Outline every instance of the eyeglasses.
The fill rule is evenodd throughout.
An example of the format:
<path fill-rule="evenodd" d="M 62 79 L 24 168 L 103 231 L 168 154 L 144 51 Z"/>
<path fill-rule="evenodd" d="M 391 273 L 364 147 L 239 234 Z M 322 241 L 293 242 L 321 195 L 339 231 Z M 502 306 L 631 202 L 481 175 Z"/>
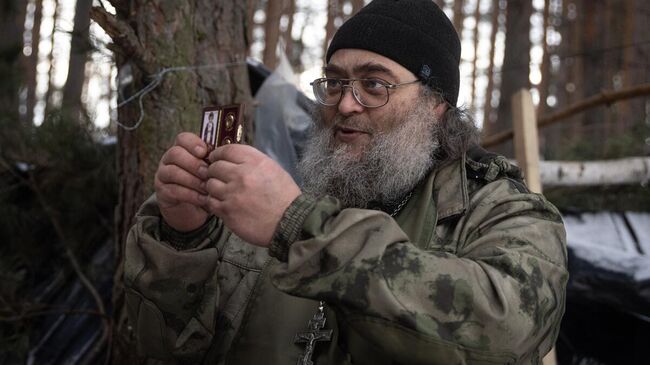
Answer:
<path fill-rule="evenodd" d="M 320 78 L 315 80 L 310 84 L 313 88 L 314 95 L 319 103 L 326 106 L 333 106 L 338 104 L 343 97 L 345 88 L 351 88 L 355 100 L 364 107 L 375 108 L 383 106 L 387 104 L 389 100 L 389 89 L 394 89 L 398 87 L 419 82 L 421 80 L 417 80 L 396 84 L 392 84 L 380 79 L 352 79 L 330 78 Z"/>

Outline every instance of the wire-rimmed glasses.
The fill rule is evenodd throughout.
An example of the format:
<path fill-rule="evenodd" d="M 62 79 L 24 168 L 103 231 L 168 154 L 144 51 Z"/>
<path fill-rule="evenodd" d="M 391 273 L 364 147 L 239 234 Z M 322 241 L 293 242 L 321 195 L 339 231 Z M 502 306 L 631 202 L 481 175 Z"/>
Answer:
<path fill-rule="evenodd" d="M 365 107 L 371 108 L 375 108 L 383 106 L 387 104 L 389 99 L 389 90 L 405 85 L 411 84 L 421 81 L 417 80 L 396 84 L 391 84 L 383 80 L 374 78 L 364 79 L 323 78 L 318 78 L 311 83 L 315 97 L 320 104 L 327 106 L 333 106 L 338 104 L 342 98 L 345 88 L 351 88 L 354 97 L 358 103 Z"/>

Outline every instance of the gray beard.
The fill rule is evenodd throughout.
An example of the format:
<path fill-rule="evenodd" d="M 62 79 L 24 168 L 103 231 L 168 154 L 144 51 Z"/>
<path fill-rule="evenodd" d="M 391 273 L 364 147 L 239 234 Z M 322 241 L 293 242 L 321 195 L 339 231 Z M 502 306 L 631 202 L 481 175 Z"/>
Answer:
<path fill-rule="evenodd" d="M 436 164 L 435 155 L 440 145 L 438 138 L 439 121 L 431 111 L 430 100 L 419 100 L 414 109 L 399 115 L 386 111 L 387 118 L 395 118 L 390 125 L 398 125 L 390 130 L 374 134 L 369 144 L 361 154 L 356 156 L 349 153 L 350 147 L 345 144 L 336 144 L 333 129 L 333 125 L 341 124 L 351 126 L 359 126 L 352 118 L 342 118 L 338 116 L 331 127 L 326 127 L 321 113 L 317 111 L 314 116 L 315 126 L 305 147 L 304 155 L 296 168 L 303 182 L 303 191 L 318 196 L 330 195 L 340 200 L 344 207 L 367 208 L 377 206 L 388 207 L 397 205 L 425 176 Z"/>

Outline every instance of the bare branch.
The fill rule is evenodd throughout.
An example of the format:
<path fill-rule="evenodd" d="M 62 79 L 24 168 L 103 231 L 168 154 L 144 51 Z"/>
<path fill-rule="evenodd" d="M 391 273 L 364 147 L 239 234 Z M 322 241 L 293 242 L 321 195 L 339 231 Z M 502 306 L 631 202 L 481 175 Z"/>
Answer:
<path fill-rule="evenodd" d="M 133 28 L 125 22 L 117 18 L 100 7 L 93 7 L 90 12 L 91 19 L 101 26 L 111 38 L 118 48 L 113 47 L 112 50 L 119 50 L 120 53 L 132 58 L 135 64 L 148 74 L 153 74 L 155 71 L 155 64 L 154 59 L 150 52 L 141 44 Z"/>
<path fill-rule="evenodd" d="M 618 91 L 604 91 L 598 94 L 583 100 L 561 111 L 552 114 L 548 116 L 544 116 L 539 119 L 538 125 L 541 127 L 552 124 L 560 120 L 565 119 L 578 113 L 590 108 L 601 105 L 609 105 L 615 102 L 622 100 L 650 94 L 650 83 L 646 83 Z"/>

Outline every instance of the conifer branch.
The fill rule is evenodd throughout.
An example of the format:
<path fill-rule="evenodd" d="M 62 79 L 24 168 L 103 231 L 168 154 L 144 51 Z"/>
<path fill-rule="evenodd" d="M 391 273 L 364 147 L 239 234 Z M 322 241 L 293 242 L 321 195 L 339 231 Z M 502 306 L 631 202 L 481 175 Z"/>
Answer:
<path fill-rule="evenodd" d="M 118 51 L 128 57 L 147 74 L 153 74 L 155 71 L 155 65 L 154 58 L 150 52 L 141 44 L 135 32 L 131 26 L 122 20 L 111 14 L 101 7 L 93 7 L 90 12 L 91 19 L 97 23 L 111 38 L 117 47 L 112 47 L 114 51 Z"/>

